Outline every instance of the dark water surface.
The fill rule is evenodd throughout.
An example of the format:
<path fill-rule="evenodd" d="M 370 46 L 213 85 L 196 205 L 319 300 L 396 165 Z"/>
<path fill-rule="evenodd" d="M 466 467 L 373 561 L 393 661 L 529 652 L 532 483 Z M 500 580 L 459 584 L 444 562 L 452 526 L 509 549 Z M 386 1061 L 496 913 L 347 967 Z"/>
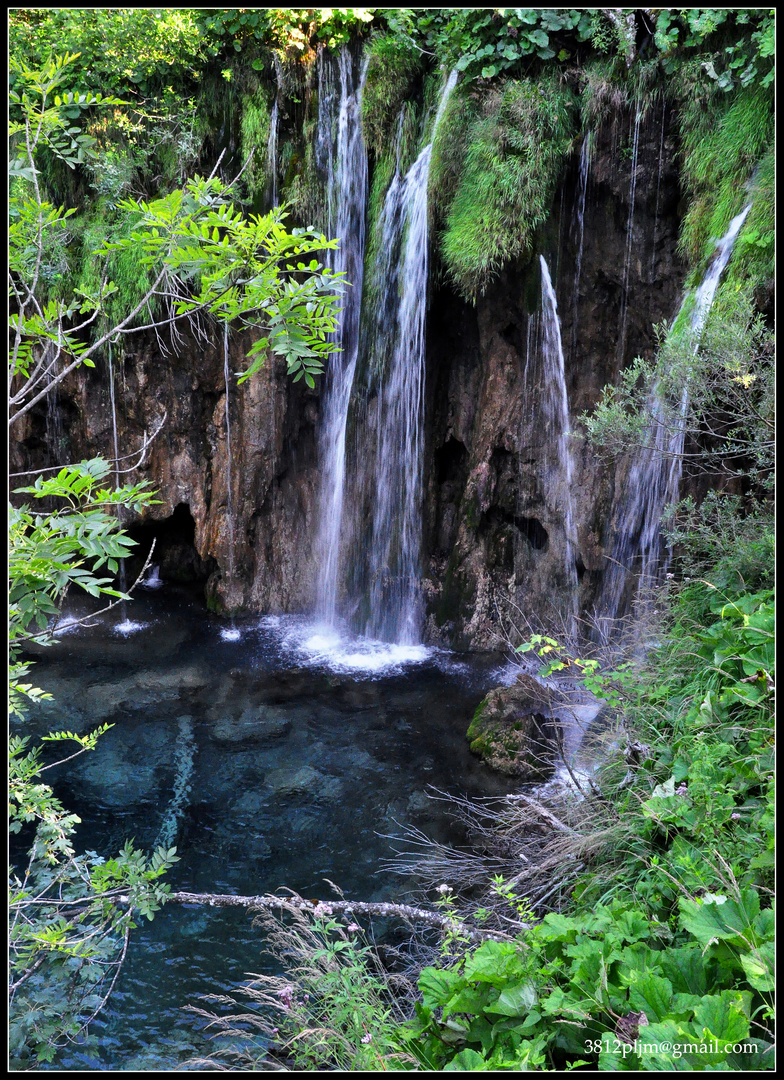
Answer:
<path fill-rule="evenodd" d="M 176 845 L 180 860 L 166 877 L 173 890 L 257 894 L 287 887 L 311 898 L 329 898 L 328 877 L 352 899 L 399 900 L 413 882 L 376 871 L 393 850 L 392 841 L 379 834 L 400 833 L 403 824 L 414 825 L 435 840 L 460 844 L 463 838 L 439 802 L 427 799 L 427 787 L 480 797 L 512 791 L 514 783 L 489 772 L 470 754 L 464 734 L 477 703 L 497 680 L 501 657 L 461 657 L 420 647 L 399 648 L 346 641 L 295 616 L 236 622 L 230 626 L 205 614 L 202 601 L 186 588 L 167 587 L 139 595 L 125 613 L 109 612 L 92 626 L 69 629 L 56 647 L 40 651 L 34 681 L 55 695 L 25 726 L 30 735 L 61 728 L 83 733 L 106 721 L 115 724 L 93 751 L 67 764 L 51 782 L 67 808 L 81 816 L 76 848 L 113 856 L 127 837 L 144 849 Z M 210 1049 L 201 1022 L 181 1010 L 204 992 L 220 993 L 243 983 L 247 973 L 271 969 L 261 954 L 264 942 L 247 913 L 171 905 L 136 930 L 109 1008 L 93 1025 L 90 1042 L 61 1056 L 56 1067 L 76 1069 L 168 1069 Z"/>

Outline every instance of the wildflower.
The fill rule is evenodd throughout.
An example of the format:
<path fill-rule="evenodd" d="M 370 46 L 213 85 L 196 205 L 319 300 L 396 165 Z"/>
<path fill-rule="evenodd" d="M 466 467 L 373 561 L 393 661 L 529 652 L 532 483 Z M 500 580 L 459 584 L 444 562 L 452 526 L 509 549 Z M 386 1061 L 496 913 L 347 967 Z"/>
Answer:
<path fill-rule="evenodd" d="M 360 930 L 360 928 L 358 924 L 351 922 L 347 927 L 347 932 L 356 932 Z"/>
<path fill-rule="evenodd" d="M 450 893 L 451 889 L 451 886 L 447 884 L 442 884 L 437 887 L 437 891 L 442 894 Z"/>
<path fill-rule="evenodd" d="M 679 796 L 684 796 L 688 792 L 687 784 L 683 781 L 675 791 L 675 794 Z"/>
<path fill-rule="evenodd" d="M 360 1039 L 361 1043 L 366 1044 L 370 1043 L 372 1037 L 371 1033 L 367 1033 Z"/>
<path fill-rule="evenodd" d="M 741 819 L 741 815 L 737 812 L 733 812 L 731 815 L 731 819 L 734 820 L 739 820 Z"/>
<path fill-rule="evenodd" d="M 294 988 L 290 986 L 286 986 L 277 991 L 277 995 L 281 1000 L 282 1007 L 287 1010 L 291 1009 L 293 1005 Z"/>

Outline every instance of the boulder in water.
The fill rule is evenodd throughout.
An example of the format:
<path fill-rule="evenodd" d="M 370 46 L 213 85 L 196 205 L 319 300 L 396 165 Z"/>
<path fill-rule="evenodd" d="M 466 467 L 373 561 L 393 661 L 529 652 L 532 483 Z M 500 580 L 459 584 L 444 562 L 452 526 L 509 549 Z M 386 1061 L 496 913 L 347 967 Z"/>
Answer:
<path fill-rule="evenodd" d="M 491 690 L 477 709 L 467 733 L 471 750 L 493 769 L 507 775 L 530 781 L 545 779 L 552 773 L 557 746 L 554 736 L 548 690 L 531 678 L 525 682 Z"/>

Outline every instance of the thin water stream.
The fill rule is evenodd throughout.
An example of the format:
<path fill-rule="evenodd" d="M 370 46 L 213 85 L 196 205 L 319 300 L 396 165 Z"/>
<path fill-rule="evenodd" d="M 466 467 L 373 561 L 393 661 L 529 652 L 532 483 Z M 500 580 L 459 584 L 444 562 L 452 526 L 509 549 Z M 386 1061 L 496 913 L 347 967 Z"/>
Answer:
<path fill-rule="evenodd" d="M 636 595 L 638 604 L 650 599 L 651 589 L 661 581 L 668 564 L 668 553 L 664 551 L 660 525 L 664 508 L 677 500 L 681 474 L 685 429 L 689 403 L 688 379 L 684 380 L 676 415 L 663 403 L 661 382 L 657 379 L 651 390 L 648 405 L 646 448 L 637 452 L 632 459 L 625 488 L 627 496 L 620 505 L 615 523 L 612 553 L 605 575 L 598 612 L 605 637 L 611 635 L 616 618 L 624 614 L 624 601 L 630 574 L 637 573 Z M 698 348 L 700 336 L 722 274 L 730 258 L 735 241 L 750 209 L 750 203 L 731 222 L 725 234 L 719 241 L 702 281 L 693 294 L 694 303 L 688 333 L 694 349 Z"/>
<path fill-rule="evenodd" d="M 330 896 L 327 877 L 355 900 L 401 899 L 413 882 L 377 873 L 394 848 L 385 836 L 412 824 L 437 841 L 461 845 L 465 838 L 438 802 L 427 799 L 428 786 L 476 797 L 511 792 L 517 783 L 492 773 L 470 754 L 465 734 L 476 705 L 498 679 L 499 655 L 463 657 L 425 648 L 326 637 L 306 619 L 293 616 L 239 620 L 242 641 L 223 640 L 220 621 L 204 613 L 202 600 L 184 587 L 165 583 L 162 588 L 139 591 L 132 612 L 141 629 L 130 637 L 119 634 L 111 611 L 89 626 L 64 632 L 57 647 L 40 651 L 35 674 L 56 700 L 43 704 L 27 727 L 34 738 L 55 727 L 86 733 L 105 721 L 114 724 L 94 752 L 72 761 L 55 781 L 56 793 L 81 819 L 77 844 L 109 857 L 130 837 L 146 851 L 156 844 L 176 845 L 181 859 L 166 878 L 175 890 L 255 894 L 287 887 L 313 898 Z M 138 929 L 109 1008 L 93 1026 L 90 1046 L 68 1050 L 58 1067 L 83 1070 L 172 1069 L 194 1054 L 209 1051 L 202 1023 L 181 1011 L 201 993 L 223 992 L 264 968 L 262 937 L 246 914 L 171 905 Z"/>
<path fill-rule="evenodd" d="M 576 565 L 576 538 L 572 494 L 574 478 L 574 465 L 571 447 L 568 402 L 565 378 L 565 366 L 556 298 L 546 261 L 540 256 L 542 289 L 541 330 L 542 373 L 537 405 L 537 415 L 547 432 L 548 458 L 548 485 L 560 505 L 565 535 L 564 556 L 564 580 L 570 604 L 571 630 L 574 631 L 578 610 L 578 583 Z"/>

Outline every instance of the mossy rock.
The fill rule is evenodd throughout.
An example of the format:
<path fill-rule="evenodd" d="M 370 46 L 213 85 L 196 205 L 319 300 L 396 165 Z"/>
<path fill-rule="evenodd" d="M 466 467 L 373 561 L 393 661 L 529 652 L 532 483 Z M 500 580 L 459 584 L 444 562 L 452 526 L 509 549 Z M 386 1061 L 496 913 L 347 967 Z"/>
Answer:
<path fill-rule="evenodd" d="M 491 690 L 479 706 L 467 731 L 471 751 L 476 754 L 491 768 L 506 775 L 526 780 L 539 780 L 547 778 L 553 771 L 556 746 L 548 709 L 540 697 L 534 697 L 527 686 L 514 685 Z"/>

